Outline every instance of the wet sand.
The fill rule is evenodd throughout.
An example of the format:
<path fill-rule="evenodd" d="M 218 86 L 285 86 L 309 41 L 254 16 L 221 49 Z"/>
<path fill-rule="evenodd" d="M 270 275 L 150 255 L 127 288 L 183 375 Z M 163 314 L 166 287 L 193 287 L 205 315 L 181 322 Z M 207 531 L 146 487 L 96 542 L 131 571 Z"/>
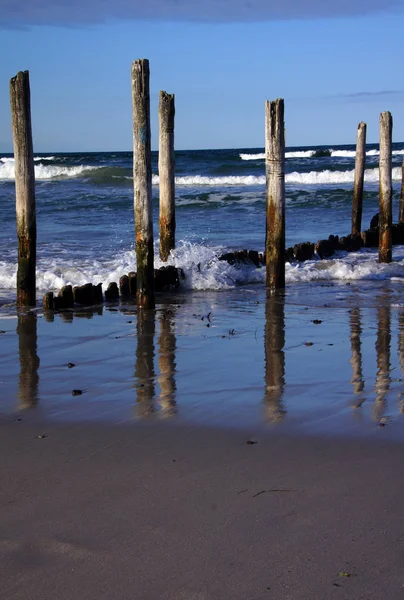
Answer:
<path fill-rule="evenodd" d="M 404 458 L 403 429 L 404 316 L 400 286 L 318 286 L 314 289 L 293 287 L 284 297 L 266 298 L 262 289 L 174 297 L 154 311 L 137 314 L 135 307 L 125 306 L 56 315 L 3 313 L 0 319 L 0 450 L 1 454 L 0 521 L 0 597 L 15 600 L 43 598 L 127 600 L 238 600 L 332 598 L 379 600 L 401 598 L 404 592 L 402 496 L 401 468 Z"/>

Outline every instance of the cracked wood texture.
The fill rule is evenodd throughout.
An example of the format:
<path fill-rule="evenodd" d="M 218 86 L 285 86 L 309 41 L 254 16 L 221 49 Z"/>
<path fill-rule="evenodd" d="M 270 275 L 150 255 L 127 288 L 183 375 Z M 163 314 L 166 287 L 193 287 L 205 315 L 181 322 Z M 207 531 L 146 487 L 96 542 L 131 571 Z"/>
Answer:
<path fill-rule="evenodd" d="M 35 180 L 31 120 L 29 71 L 19 72 L 19 73 L 10 80 L 10 97 L 15 167 L 16 215 L 18 247 L 17 294 L 17 306 L 35 306 L 36 302 L 36 216 L 35 193 Z"/>
<path fill-rule="evenodd" d="M 159 100 L 159 156 L 158 160 L 159 180 L 159 193 L 160 197 L 159 206 L 160 256 L 161 260 L 165 262 L 168 258 L 171 250 L 175 249 L 175 229 L 176 225 L 175 216 L 175 170 L 174 137 L 175 101 L 173 95 L 161 90 Z"/>
<path fill-rule="evenodd" d="M 364 176 L 366 156 L 366 123 L 360 122 L 358 126 L 357 135 L 355 168 L 353 197 L 352 208 L 352 227 L 351 231 L 353 235 L 360 235 L 361 231 L 362 213 L 363 196 Z"/>
<path fill-rule="evenodd" d="M 266 259 L 266 284 L 268 288 L 277 289 L 285 287 L 285 174 L 284 170 L 285 162 L 284 104 L 283 98 L 266 102 L 266 225 L 266 241 L 265 245 Z"/>
<path fill-rule="evenodd" d="M 388 263 L 392 261 L 392 118 L 391 113 L 387 111 L 380 114 L 380 150 L 379 173 L 379 262 Z"/>
<path fill-rule="evenodd" d="M 134 184 L 134 202 L 137 269 L 137 306 L 145 308 L 155 308 L 153 231 L 152 214 L 152 181 L 151 158 L 151 139 L 150 122 L 149 61 L 145 59 L 138 59 L 132 63 L 132 94 L 133 116 L 133 162 Z"/>

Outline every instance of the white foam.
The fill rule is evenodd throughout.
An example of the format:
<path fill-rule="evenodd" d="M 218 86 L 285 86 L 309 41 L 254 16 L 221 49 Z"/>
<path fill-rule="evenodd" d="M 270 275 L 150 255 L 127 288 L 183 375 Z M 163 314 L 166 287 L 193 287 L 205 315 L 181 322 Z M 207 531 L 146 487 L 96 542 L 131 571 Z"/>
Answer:
<path fill-rule="evenodd" d="M 47 180 L 66 177 L 76 177 L 86 172 L 101 168 L 99 167 L 86 165 L 70 166 L 55 166 L 51 165 L 49 166 L 40 164 L 34 166 L 35 172 L 35 178 L 38 180 Z M 14 165 L 14 159 L 9 159 L 3 160 L 0 164 L 0 180 L 15 180 Z"/>
<path fill-rule="evenodd" d="M 357 153 L 353 150 L 331 150 L 331 155 L 332 157 L 336 157 L 355 158 L 356 154 Z M 378 156 L 380 155 L 380 151 L 375 149 L 374 149 L 366 151 L 366 156 Z M 404 150 L 393 150 L 391 155 L 404 155 Z"/>
<path fill-rule="evenodd" d="M 285 182 L 290 183 L 308 185 L 342 184 L 354 182 L 354 170 L 344 171 L 336 171 L 324 170 L 322 171 L 313 171 L 305 173 L 294 172 L 285 176 Z M 365 182 L 379 182 L 379 171 L 377 167 L 373 169 L 367 169 L 365 172 Z M 393 180 L 401 181 L 401 167 L 395 167 L 392 171 Z"/>
<path fill-rule="evenodd" d="M 315 154 L 315 150 L 308 150 L 306 151 L 289 151 L 285 153 L 285 158 L 310 158 Z M 241 160 L 265 160 L 265 153 L 252 154 L 240 153 Z"/>

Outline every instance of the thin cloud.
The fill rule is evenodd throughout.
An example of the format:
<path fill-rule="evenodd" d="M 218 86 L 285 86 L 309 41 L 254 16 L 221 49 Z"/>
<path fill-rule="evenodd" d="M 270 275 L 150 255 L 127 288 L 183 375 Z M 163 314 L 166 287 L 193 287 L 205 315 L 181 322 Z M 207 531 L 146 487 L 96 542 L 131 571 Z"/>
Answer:
<path fill-rule="evenodd" d="M 330 18 L 362 16 L 384 12 L 403 12 L 404 0 L 320 0 L 235 0 L 52 0 L 0 0 L 0 27 L 22 27 L 38 25 L 47 25 L 78 26 L 103 23 L 121 20 L 152 20 L 208 22 L 251 22 L 281 20 Z"/>

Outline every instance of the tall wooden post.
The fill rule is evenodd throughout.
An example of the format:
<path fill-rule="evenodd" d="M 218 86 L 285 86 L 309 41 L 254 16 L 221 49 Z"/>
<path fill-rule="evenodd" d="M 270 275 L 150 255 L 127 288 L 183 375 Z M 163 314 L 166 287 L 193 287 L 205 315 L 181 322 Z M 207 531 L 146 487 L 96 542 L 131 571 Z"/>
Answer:
<path fill-rule="evenodd" d="M 404 223 L 404 159 L 403 157 L 402 170 L 402 177 L 401 190 L 399 204 L 399 209 L 398 222 L 400 223 Z"/>
<path fill-rule="evenodd" d="M 137 275 L 137 305 L 142 308 L 155 308 L 154 280 L 154 257 L 152 211 L 152 186 L 151 153 L 150 108 L 149 81 L 149 61 L 145 59 L 138 59 L 132 63 L 132 93 L 133 115 L 133 161 L 134 183 L 134 202 L 136 241 Z"/>
<path fill-rule="evenodd" d="M 354 180 L 354 187 L 352 207 L 352 235 L 360 235 L 361 231 L 362 214 L 363 192 L 364 177 L 366 154 L 366 123 L 360 122 L 358 126 L 357 134 L 356 151 L 355 171 Z"/>
<path fill-rule="evenodd" d="M 35 180 L 31 121 L 29 71 L 19 72 L 19 73 L 10 80 L 10 98 L 12 118 L 12 126 L 15 166 L 16 214 L 18 246 L 17 295 L 17 306 L 34 306 L 36 302 L 36 217 L 35 194 Z"/>
<path fill-rule="evenodd" d="M 284 99 L 278 99 L 272 102 L 266 101 L 266 242 L 265 246 L 266 260 L 266 284 L 268 288 L 276 289 L 285 287 L 285 176 L 284 172 L 285 154 L 284 109 Z"/>
<path fill-rule="evenodd" d="M 388 263 L 392 261 L 392 117 L 390 112 L 384 112 L 380 114 L 380 151 L 379 174 L 379 262 Z"/>
<path fill-rule="evenodd" d="M 175 248 L 175 229 L 176 225 L 175 216 L 175 168 L 174 145 L 174 126 L 175 108 L 174 95 L 166 93 L 165 91 L 160 91 L 159 106 L 159 156 L 158 161 L 160 201 L 159 205 L 160 211 L 159 221 L 160 237 L 160 257 L 162 261 L 167 261 L 170 251 Z"/>

